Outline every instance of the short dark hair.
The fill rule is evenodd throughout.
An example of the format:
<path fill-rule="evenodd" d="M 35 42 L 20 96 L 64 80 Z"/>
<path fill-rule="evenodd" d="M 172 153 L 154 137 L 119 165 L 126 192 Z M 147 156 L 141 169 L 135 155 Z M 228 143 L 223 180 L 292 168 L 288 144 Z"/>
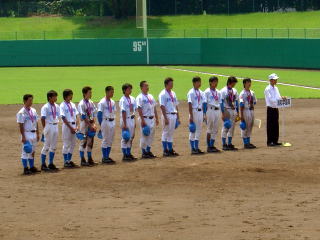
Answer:
<path fill-rule="evenodd" d="M 33 98 L 33 95 L 31 94 L 25 94 L 23 97 L 23 102 L 26 102 L 29 98 Z"/>
<path fill-rule="evenodd" d="M 218 82 L 218 77 L 214 76 L 213 76 L 209 78 L 209 83 L 216 82 Z"/>
<path fill-rule="evenodd" d="M 193 77 L 192 82 L 194 83 L 202 81 L 200 80 L 202 79 L 198 76 L 194 76 L 196 77 Z"/>
<path fill-rule="evenodd" d="M 168 77 L 164 80 L 164 84 L 166 87 L 169 83 L 174 81 L 173 78 L 169 77 Z"/>
<path fill-rule="evenodd" d="M 68 96 L 73 95 L 73 91 L 70 89 L 65 89 L 63 92 L 63 99 L 65 100 Z"/>
<path fill-rule="evenodd" d="M 238 81 L 236 77 L 232 76 L 230 76 L 229 78 L 228 76 L 227 85 L 228 85 L 232 83 L 237 83 Z"/>
<path fill-rule="evenodd" d="M 89 86 L 86 86 L 82 88 L 82 92 L 83 96 L 89 92 L 89 91 L 93 89 Z"/>
<path fill-rule="evenodd" d="M 131 84 L 127 83 L 122 85 L 122 89 L 123 95 L 127 89 L 130 88 L 132 89 L 133 88 Z"/>
<path fill-rule="evenodd" d="M 141 89 L 146 82 L 147 84 L 147 81 L 141 81 L 140 83 L 140 87 Z"/>
<path fill-rule="evenodd" d="M 115 89 L 111 86 L 108 86 L 105 88 L 105 92 L 109 92 L 110 91 Z"/>
<path fill-rule="evenodd" d="M 246 78 L 244 79 L 243 80 L 243 85 L 245 88 L 245 84 L 248 82 L 250 82 L 253 81 L 249 78 Z"/>
<path fill-rule="evenodd" d="M 58 96 L 58 93 L 56 91 L 52 90 L 51 90 L 47 92 L 47 99 L 49 102 L 49 99 L 55 96 Z"/>

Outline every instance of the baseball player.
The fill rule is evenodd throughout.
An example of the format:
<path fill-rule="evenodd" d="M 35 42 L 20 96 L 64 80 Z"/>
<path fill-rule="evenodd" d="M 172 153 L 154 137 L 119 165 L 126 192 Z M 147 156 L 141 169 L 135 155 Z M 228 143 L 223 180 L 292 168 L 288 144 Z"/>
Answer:
<path fill-rule="evenodd" d="M 123 161 L 127 162 L 131 162 L 137 160 L 137 158 L 133 156 L 131 152 L 132 144 L 135 134 L 135 112 L 137 107 L 136 104 L 135 98 L 130 95 L 132 92 L 132 85 L 130 84 L 124 84 L 122 87 L 123 94 L 124 94 L 121 98 L 119 102 L 119 107 L 121 112 L 120 123 L 120 127 L 124 130 L 128 130 L 130 134 L 130 138 L 127 142 L 122 136 L 121 142 L 121 146 L 123 154 Z"/>
<path fill-rule="evenodd" d="M 92 94 L 92 88 L 88 86 L 86 86 L 82 88 L 83 99 L 79 102 L 78 107 L 78 111 L 81 117 L 80 124 L 80 132 L 85 135 L 83 140 L 81 140 L 81 141 L 79 149 L 81 161 L 81 166 L 92 166 L 96 164 L 92 158 L 92 150 L 94 141 L 94 137 L 96 130 L 95 120 L 96 108 L 94 104 L 91 100 Z M 87 162 L 84 155 L 86 149 L 87 153 L 88 160 Z"/>
<path fill-rule="evenodd" d="M 106 96 L 100 100 L 99 104 L 98 105 L 98 112 L 97 117 L 99 124 L 101 128 L 102 138 L 101 148 L 102 152 L 102 163 L 105 164 L 115 164 L 115 161 L 111 158 L 109 157 L 115 133 L 115 120 L 116 106 L 114 100 L 112 100 L 112 98 L 114 94 L 114 89 L 112 86 L 108 86 L 105 88 L 105 92 Z"/>
<path fill-rule="evenodd" d="M 155 130 L 155 125 L 159 124 L 158 116 L 156 108 L 156 102 L 154 98 L 149 92 L 149 84 L 145 81 L 141 81 L 140 84 L 141 93 L 137 96 L 136 100 L 138 109 L 141 135 L 140 142 L 140 146 L 142 150 L 142 158 L 146 159 L 147 158 L 153 158 L 157 157 L 151 152 L 151 146 L 154 138 Z M 147 125 L 150 129 L 150 135 L 146 137 L 143 133 L 143 129 Z"/>
<path fill-rule="evenodd" d="M 34 158 L 36 146 L 39 139 L 38 121 L 38 117 L 37 113 L 35 109 L 31 107 L 33 102 L 33 95 L 29 94 L 25 94 L 23 97 L 24 107 L 20 109 L 16 116 L 21 136 L 21 140 L 22 144 L 30 143 L 32 147 L 31 152 L 27 153 L 22 146 L 21 158 L 22 164 L 24 169 L 22 173 L 26 175 L 39 172 L 38 170 L 34 165 Z M 27 167 L 29 162 L 29 168 Z"/>
<path fill-rule="evenodd" d="M 228 78 L 227 82 L 227 86 L 226 86 L 220 91 L 221 95 L 221 104 L 222 120 L 224 121 L 228 120 L 231 124 L 231 128 L 227 128 L 224 123 L 222 130 L 222 136 L 223 150 L 238 150 L 232 143 L 232 138 L 234 134 L 234 133 L 236 118 L 239 117 L 239 107 L 238 94 L 236 89 L 234 88 L 238 80 L 234 77 L 232 76 Z M 226 141 L 227 136 L 228 138 L 228 144 Z"/>
<path fill-rule="evenodd" d="M 194 132 L 190 132 L 189 134 L 189 138 L 191 149 L 191 154 L 204 154 L 204 152 L 199 149 L 199 141 L 201 134 L 202 125 L 206 111 L 207 106 L 205 105 L 207 104 L 206 99 L 204 93 L 200 90 L 201 84 L 201 78 L 197 76 L 192 79 L 193 84 L 193 88 L 188 91 L 187 97 L 189 108 L 189 121 L 190 123 L 194 123 L 196 128 Z"/>
<path fill-rule="evenodd" d="M 245 129 L 241 129 L 241 137 L 243 138 L 244 146 L 245 149 L 251 149 L 256 148 L 256 146 L 252 144 L 251 145 L 250 139 L 254 122 L 254 105 L 256 105 L 257 100 L 255 96 L 255 94 L 251 89 L 250 91 L 251 85 L 251 80 L 250 78 L 246 78 L 243 80 L 243 84 L 244 88 L 241 92 L 239 96 L 240 108 L 240 113 L 241 121 L 246 123 L 245 124 Z"/>
<path fill-rule="evenodd" d="M 165 89 L 160 92 L 159 97 L 159 101 L 162 114 L 162 125 L 163 127 L 162 134 L 163 156 L 165 157 L 178 156 L 180 155 L 173 150 L 173 136 L 177 122 L 179 125 L 180 121 L 178 107 L 179 102 L 178 101 L 175 92 L 172 91 L 173 85 L 173 80 L 170 76 L 164 80 Z"/>
<path fill-rule="evenodd" d="M 63 96 L 64 100 L 60 105 L 60 114 L 63 122 L 62 127 L 62 134 L 63 146 L 62 150 L 64 161 L 64 167 L 69 168 L 76 167 L 76 166 L 72 160 L 72 156 L 73 152 L 76 142 L 76 137 L 75 133 L 78 131 L 79 127 L 79 121 L 77 117 L 79 114 L 75 104 L 71 101 L 73 97 L 73 91 L 70 89 L 65 89 L 63 92 Z"/>
<path fill-rule="evenodd" d="M 219 150 L 214 146 L 216 137 L 218 133 L 220 114 L 220 108 L 221 96 L 220 92 L 217 88 L 218 82 L 218 78 L 214 76 L 209 78 L 209 85 L 210 87 L 206 89 L 204 93 L 206 98 L 207 106 L 206 121 L 207 119 L 207 152 L 209 153 L 220 152 L 220 150 Z"/>
<path fill-rule="evenodd" d="M 54 159 L 56 148 L 58 137 L 58 126 L 60 114 L 60 110 L 59 105 L 56 104 L 57 98 L 58 95 L 56 91 L 52 90 L 47 93 L 47 98 L 48 102 L 41 109 L 41 121 L 43 129 L 44 145 L 41 152 L 41 162 L 42 160 L 41 170 L 46 171 L 50 170 L 55 171 L 59 169 L 54 165 Z M 46 157 L 49 151 L 49 164 L 47 168 L 46 161 Z"/>

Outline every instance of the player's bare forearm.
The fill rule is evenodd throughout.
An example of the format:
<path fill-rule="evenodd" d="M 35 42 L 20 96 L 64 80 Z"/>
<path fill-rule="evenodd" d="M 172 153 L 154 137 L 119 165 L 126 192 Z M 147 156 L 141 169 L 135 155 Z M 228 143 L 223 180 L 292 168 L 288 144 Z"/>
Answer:
<path fill-rule="evenodd" d="M 190 117 L 189 118 L 190 122 L 193 122 L 193 114 L 192 107 L 192 103 L 188 103 L 189 111 L 189 115 Z"/>
<path fill-rule="evenodd" d="M 177 113 L 177 118 L 179 122 L 180 120 L 179 110 L 178 107 L 176 107 Z"/>
<path fill-rule="evenodd" d="M 41 118 L 41 123 L 44 130 L 46 123 L 44 118 Z"/>
<path fill-rule="evenodd" d="M 36 124 L 36 129 L 37 141 L 41 140 L 40 139 L 39 133 L 39 129 L 38 122 Z"/>
<path fill-rule="evenodd" d="M 24 125 L 21 123 L 19 123 L 19 127 L 20 133 L 22 137 L 22 142 L 24 143 L 25 142 L 25 138 Z"/>
<path fill-rule="evenodd" d="M 139 106 L 138 111 L 138 113 L 140 117 L 141 121 L 141 125 L 144 126 L 145 126 L 145 121 L 143 115 L 142 110 Z"/>
<path fill-rule="evenodd" d="M 160 124 L 159 123 L 158 112 L 157 114 L 156 106 L 154 109 L 154 113 L 156 121 L 156 125 Z"/>
<path fill-rule="evenodd" d="M 126 122 L 127 118 L 126 113 L 125 111 L 122 111 L 122 116 L 123 124 L 123 128 L 127 128 L 127 123 Z"/>

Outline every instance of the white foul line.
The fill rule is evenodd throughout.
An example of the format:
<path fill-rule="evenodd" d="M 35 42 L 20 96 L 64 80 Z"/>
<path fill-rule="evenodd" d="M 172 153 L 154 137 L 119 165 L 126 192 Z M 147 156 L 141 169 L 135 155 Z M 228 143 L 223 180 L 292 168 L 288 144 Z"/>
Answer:
<path fill-rule="evenodd" d="M 166 69 L 180 71 L 196 73 L 201 74 L 216 76 L 225 77 L 229 77 L 229 75 L 218 74 L 206 72 L 190 70 L 177 68 L 174 68 L 162 66 L 159 68 Z M 284 83 L 277 83 L 277 85 L 281 85 L 295 87 L 303 88 L 308 89 L 316 90 L 320 90 L 320 88 L 307 86 L 299 85 Z M 256 79 L 250 79 L 253 81 L 267 83 L 269 83 L 269 81 Z M 245 78 L 239 77 L 236 78 L 240 79 L 244 79 Z"/>

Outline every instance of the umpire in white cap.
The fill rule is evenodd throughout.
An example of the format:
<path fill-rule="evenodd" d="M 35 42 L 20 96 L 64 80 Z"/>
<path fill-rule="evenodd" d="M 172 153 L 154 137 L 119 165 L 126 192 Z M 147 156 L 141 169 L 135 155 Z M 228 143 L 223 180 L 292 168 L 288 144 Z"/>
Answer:
<path fill-rule="evenodd" d="M 267 145 L 271 147 L 280 145 L 282 144 L 278 142 L 279 138 L 279 112 L 277 104 L 278 100 L 286 98 L 281 96 L 278 89 L 276 85 L 279 78 L 274 72 L 273 74 L 269 75 L 268 79 L 269 77 L 270 84 L 266 87 L 264 92 L 267 109 Z"/>

